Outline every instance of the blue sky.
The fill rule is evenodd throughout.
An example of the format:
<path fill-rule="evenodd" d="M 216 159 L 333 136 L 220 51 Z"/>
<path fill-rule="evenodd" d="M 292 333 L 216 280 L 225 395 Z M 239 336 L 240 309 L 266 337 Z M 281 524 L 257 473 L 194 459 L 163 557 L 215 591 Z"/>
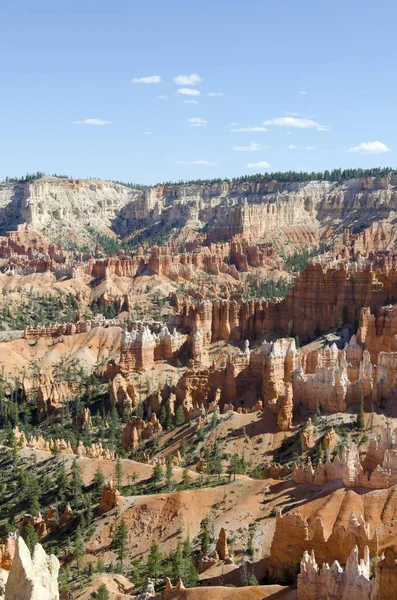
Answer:
<path fill-rule="evenodd" d="M 232 176 L 268 170 L 321 170 L 342 167 L 396 165 L 397 101 L 395 28 L 397 7 L 393 0 L 336 0 L 326 2 L 319 0 L 116 0 L 58 0 L 3 0 L 1 9 L 2 31 L 0 38 L 1 91 L 0 98 L 0 178 L 34 171 L 148 183 L 170 180 Z M 160 83 L 132 82 L 149 76 Z"/>

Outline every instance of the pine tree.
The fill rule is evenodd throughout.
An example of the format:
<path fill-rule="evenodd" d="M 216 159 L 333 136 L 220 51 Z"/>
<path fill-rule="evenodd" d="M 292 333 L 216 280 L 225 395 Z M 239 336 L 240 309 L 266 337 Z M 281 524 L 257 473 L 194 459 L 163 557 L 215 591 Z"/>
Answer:
<path fill-rule="evenodd" d="M 96 596 L 97 600 L 108 600 L 110 599 L 110 595 L 108 590 L 105 584 L 101 584 L 99 588 L 98 589 Z"/>
<path fill-rule="evenodd" d="M 162 480 L 163 476 L 163 471 L 160 463 L 158 462 L 157 462 L 154 467 L 153 472 L 153 480 L 155 483 L 159 483 Z"/>
<path fill-rule="evenodd" d="M 183 458 L 187 451 L 187 443 L 185 438 L 182 438 L 179 447 L 179 452 Z"/>
<path fill-rule="evenodd" d="M 102 471 L 99 466 L 98 466 L 95 472 L 93 480 L 93 483 L 95 491 L 95 495 L 98 497 L 100 496 L 105 485 L 105 477 Z"/>
<path fill-rule="evenodd" d="M 28 523 L 24 529 L 23 532 L 22 536 L 25 542 L 31 553 L 33 552 L 35 546 L 38 542 L 38 535 L 33 526 L 31 523 Z"/>
<path fill-rule="evenodd" d="M 127 549 L 128 537 L 128 532 L 126 524 L 123 517 L 116 526 L 112 542 L 112 546 L 116 551 L 119 562 L 122 570 L 123 566 L 123 562 L 126 554 Z"/>
<path fill-rule="evenodd" d="M 168 488 L 170 488 L 172 480 L 173 471 L 172 460 L 170 455 L 168 455 L 166 461 L 166 483 Z"/>
<path fill-rule="evenodd" d="M 182 406 L 179 406 L 176 412 L 176 425 L 179 426 L 183 425 L 185 422 L 185 415 Z"/>
<path fill-rule="evenodd" d="M 159 577 L 162 564 L 163 560 L 163 556 L 156 540 L 153 539 L 150 550 L 147 563 L 147 567 L 149 576 L 155 580 L 155 583 L 157 583 L 157 578 Z"/>
<path fill-rule="evenodd" d="M 76 531 L 76 536 L 74 546 L 74 557 L 76 561 L 76 563 L 78 574 L 80 574 L 81 564 L 82 559 L 85 554 L 85 546 L 82 538 L 82 534 L 80 529 L 79 527 Z"/>
<path fill-rule="evenodd" d="M 182 483 L 184 488 L 188 487 L 189 486 L 191 482 L 191 478 L 187 469 L 184 469 L 182 473 Z"/>
<path fill-rule="evenodd" d="M 115 469 L 115 476 L 116 484 L 118 489 L 121 490 L 123 479 L 123 469 L 121 461 L 119 457 L 118 457 L 116 462 Z"/>
<path fill-rule="evenodd" d="M 215 409 L 212 414 L 211 421 L 211 426 L 213 429 L 217 426 L 219 421 L 218 414 Z"/>
<path fill-rule="evenodd" d="M 143 419 L 144 414 L 144 410 L 143 405 L 141 401 L 139 401 L 136 407 L 135 414 L 136 417 L 140 419 Z"/>
<path fill-rule="evenodd" d="M 201 542 L 201 550 L 203 555 L 206 555 L 208 552 L 210 544 L 210 534 L 209 534 L 207 526 L 205 526 L 203 530 Z"/>
<path fill-rule="evenodd" d="M 63 461 L 60 465 L 57 476 L 56 485 L 57 483 L 58 496 L 60 500 L 64 499 L 66 494 L 68 483 L 68 481 L 65 469 L 64 463 Z"/>
<path fill-rule="evenodd" d="M 75 500 L 81 496 L 83 484 L 83 481 L 81 476 L 82 470 L 76 458 L 72 463 L 71 486 L 71 491 Z"/>
<path fill-rule="evenodd" d="M 159 420 L 161 424 L 164 428 L 166 427 L 167 415 L 167 410 L 165 404 L 163 403 L 160 410 Z"/>

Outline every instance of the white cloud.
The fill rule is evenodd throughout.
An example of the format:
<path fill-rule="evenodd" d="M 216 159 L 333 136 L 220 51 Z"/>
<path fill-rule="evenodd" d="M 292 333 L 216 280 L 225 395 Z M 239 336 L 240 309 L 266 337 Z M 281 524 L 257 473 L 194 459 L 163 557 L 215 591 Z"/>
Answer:
<path fill-rule="evenodd" d="M 169 97 L 165 95 L 159 95 L 158 98 L 161 99 L 166 99 Z"/>
<path fill-rule="evenodd" d="M 136 84 L 140 83 L 147 84 L 157 84 L 161 82 L 162 80 L 160 76 L 156 75 L 152 76 L 147 76 L 138 78 L 134 78 L 132 79 L 132 83 Z"/>
<path fill-rule="evenodd" d="M 263 122 L 263 125 L 285 127 L 289 127 L 301 129 L 305 129 L 314 128 L 320 131 L 329 131 L 329 126 L 322 125 L 311 119 L 304 118 L 284 117 L 278 117 L 280 118 L 270 119 Z"/>
<path fill-rule="evenodd" d="M 187 88 L 179 88 L 178 90 L 178 94 L 181 95 L 195 96 L 199 96 L 201 95 L 199 90 Z"/>
<path fill-rule="evenodd" d="M 253 163 L 249 163 L 245 166 L 248 168 L 252 169 L 256 168 L 261 169 L 266 169 L 271 168 L 271 165 L 265 161 L 258 161 L 260 162 Z"/>
<path fill-rule="evenodd" d="M 207 125 L 207 120 L 200 118 L 190 118 L 186 120 L 188 121 L 186 122 L 190 125 L 188 126 L 197 127 L 202 127 L 206 125 Z"/>
<path fill-rule="evenodd" d="M 231 128 L 231 131 L 236 132 L 264 132 L 268 131 L 268 129 L 262 126 L 244 127 L 240 127 L 236 126 L 233 128 Z"/>
<path fill-rule="evenodd" d="M 202 81 L 201 77 L 197 74 L 193 74 L 189 75 L 180 75 L 174 78 L 174 80 L 175 84 L 179 85 L 183 85 L 194 86 L 201 82 Z"/>
<path fill-rule="evenodd" d="M 348 151 L 353 153 L 366 154 L 379 154 L 389 152 L 390 150 L 384 143 L 377 141 L 372 142 L 364 142 L 356 146 L 350 147 Z"/>
<path fill-rule="evenodd" d="M 287 147 L 291 150 L 299 149 L 300 150 L 313 150 L 316 148 L 313 146 L 300 146 L 293 144 L 291 144 Z"/>
<path fill-rule="evenodd" d="M 150 131 L 146 131 L 145 130 L 144 135 L 148 135 L 149 136 L 153 135 L 153 132 Z"/>
<path fill-rule="evenodd" d="M 305 91 L 300 91 L 299 94 L 302 95 L 307 95 L 307 92 Z"/>
<path fill-rule="evenodd" d="M 254 142 L 251 142 L 249 146 L 235 146 L 230 149 L 234 151 L 245 152 L 251 152 L 260 151 L 262 147 L 262 145 Z"/>
<path fill-rule="evenodd" d="M 203 166 L 216 166 L 216 163 L 205 160 L 198 160 L 194 161 L 176 161 L 176 164 L 186 165 Z"/>
<path fill-rule="evenodd" d="M 111 124 L 111 121 L 103 120 L 105 119 L 99 119 L 89 118 L 82 120 L 72 122 L 75 124 L 93 125 L 96 126 L 102 126 Z"/>
<path fill-rule="evenodd" d="M 184 103 L 197 105 L 198 104 L 200 103 L 196 100 L 184 100 Z"/>
<path fill-rule="evenodd" d="M 211 92 L 207 93 L 207 96 L 214 97 L 219 97 L 224 96 L 224 93 L 218 92 Z"/>

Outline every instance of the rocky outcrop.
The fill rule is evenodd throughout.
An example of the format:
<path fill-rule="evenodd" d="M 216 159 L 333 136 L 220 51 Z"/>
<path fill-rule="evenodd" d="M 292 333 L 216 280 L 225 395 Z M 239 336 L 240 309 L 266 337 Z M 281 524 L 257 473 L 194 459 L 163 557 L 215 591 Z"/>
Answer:
<path fill-rule="evenodd" d="M 362 487 L 368 489 L 382 489 L 391 487 L 397 484 L 397 432 L 389 426 L 385 426 L 379 439 L 375 437 L 370 438 L 366 447 L 359 452 L 357 447 L 353 445 L 344 449 L 340 458 L 337 456 L 331 461 L 330 449 L 336 440 L 336 433 L 332 430 L 324 437 L 324 447 L 328 454 L 327 459 L 324 463 L 320 461 L 314 469 L 309 458 L 307 464 L 301 463 L 295 466 L 293 473 L 293 482 L 298 483 L 308 483 L 321 486 L 332 481 L 341 480 L 346 487 Z M 304 440 L 308 427 L 300 434 Z"/>
<path fill-rule="evenodd" d="M 166 326 L 163 327 L 158 335 L 152 332 L 146 325 L 137 330 L 127 331 L 123 331 L 121 341 L 120 356 L 119 367 L 122 373 L 130 373 L 144 371 L 154 365 L 155 360 L 171 360 L 178 357 L 182 351 L 187 340 L 187 336 L 178 332 L 174 329 L 171 334 Z"/>
<path fill-rule="evenodd" d="M 229 551 L 227 541 L 227 537 L 225 529 L 222 527 L 220 530 L 218 538 L 215 549 L 218 555 L 221 560 L 227 560 L 229 557 Z"/>
<path fill-rule="evenodd" d="M 371 555 L 375 555 L 379 551 L 378 537 L 361 515 L 357 516 L 352 512 L 346 525 L 336 523 L 330 532 L 321 517 L 310 519 L 310 523 L 297 512 L 290 512 L 283 516 L 279 512 L 276 517 L 276 526 L 271 548 L 269 565 L 272 576 L 280 578 L 284 577 L 286 572 L 295 574 L 297 565 L 305 551 L 314 551 L 318 561 L 322 563 L 337 560 L 344 566 L 348 559 L 351 547 L 357 544 L 361 556 L 365 547 L 369 547 Z"/>
<path fill-rule="evenodd" d="M 345 569 L 341 568 L 337 560 L 330 567 L 325 562 L 320 569 L 316 563 L 314 550 L 310 555 L 305 551 L 301 563 L 301 569 L 298 579 L 298 600 L 332 600 L 336 598 L 340 600 L 372 600 L 376 581 L 370 579 L 370 558 L 368 545 L 364 549 L 364 558 L 359 560 L 358 546 L 355 546 L 347 560 Z M 380 600 L 384 596 L 375 596 Z"/>
<path fill-rule="evenodd" d="M 30 553 L 23 539 L 19 536 L 17 540 L 15 553 L 11 568 L 5 588 L 5 600 L 59 600 L 58 584 L 59 560 L 53 555 L 48 556 L 40 544 L 36 544 L 32 556 Z"/>
<path fill-rule="evenodd" d="M 25 514 L 20 524 L 20 533 L 22 534 L 28 524 L 32 525 L 38 535 L 39 542 L 46 538 L 52 533 L 59 532 L 63 533 L 70 525 L 73 519 L 73 512 L 69 503 L 60 514 L 57 507 L 51 507 L 44 512 L 44 514 L 40 513 L 35 517 L 28 514 Z"/>
<path fill-rule="evenodd" d="M 356 545 L 347 560 L 344 570 L 336 560 L 331 567 L 325 562 L 321 568 L 317 565 L 314 551 L 310 554 L 305 552 L 301 561 L 300 573 L 298 577 L 298 600 L 355 600 L 392 600 L 395 596 L 397 577 L 397 566 L 395 560 L 394 550 L 388 547 L 385 551 L 384 558 L 377 563 L 375 577 L 371 579 L 371 566 L 370 555 L 368 545 L 364 549 L 363 558 L 359 558 L 359 551 Z"/>
<path fill-rule="evenodd" d="M 99 505 L 99 512 L 102 513 L 110 511 L 119 506 L 122 498 L 120 492 L 116 487 L 112 479 L 103 489 Z"/>
<path fill-rule="evenodd" d="M 102 448 L 102 442 L 94 443 L 90 446 L 86 447 L 81 440 L 80 440 L 74 453 L 69 441 L 67 441 L 60 439 L 46 441 L 41 434 L 36 437 L 32 435 L 28 440 L 23 432 L 20 432 L 17 425 L 13 430 L 13 431 L 17 444 L 21 447 L 26 447 L 45 452 L 49 452 L 56 455 L 61 454 L 83 456 L 91 458 L 106 460 L 114 460 L 114 453 L 107 448 Z M 9 440 L 7 444 L 11 444 Z"/>
<path fill-rule="evenodd" d="M 123 449 L 128 452 L 137 448 L 141 440 L 149 440 L 155 435 L 162 431 L 162 427 L 155 413 L 153 413 L 149 422 L 146 422 L 138 417 L 133 417 L 127 422 L 122 431 L 121 437 L 121 441 Z"/>
<path fill-rule="evenodd" d="M 180 592 L 186 589 L 181 579 L 180 578 L 174 587 L 168 577 L 166 579 L 166 585 L 162 596 L 163 600 L 171 600 L 180 596 Z"/>

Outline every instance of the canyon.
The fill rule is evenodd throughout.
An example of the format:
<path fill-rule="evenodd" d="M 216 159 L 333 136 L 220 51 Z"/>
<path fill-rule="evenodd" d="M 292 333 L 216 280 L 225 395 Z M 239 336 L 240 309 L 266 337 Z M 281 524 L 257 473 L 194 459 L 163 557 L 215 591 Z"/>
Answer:
<path fill-rule="evenodd" d="M 112 599 L 258 599 L 306 600 L 358 598 L 386 600 L 393 598 L 396 580 L 397 526 L 397 255 L 396 244 L 397 176 L 391 172 L 388 176 L 335 181 L 292 182 L 249 180 L 134 187 L 112 182 L 48 177 L 0 185 L 0 568 L 0 589 L 5 599 L 91 600 L 107 589 Z"/>

